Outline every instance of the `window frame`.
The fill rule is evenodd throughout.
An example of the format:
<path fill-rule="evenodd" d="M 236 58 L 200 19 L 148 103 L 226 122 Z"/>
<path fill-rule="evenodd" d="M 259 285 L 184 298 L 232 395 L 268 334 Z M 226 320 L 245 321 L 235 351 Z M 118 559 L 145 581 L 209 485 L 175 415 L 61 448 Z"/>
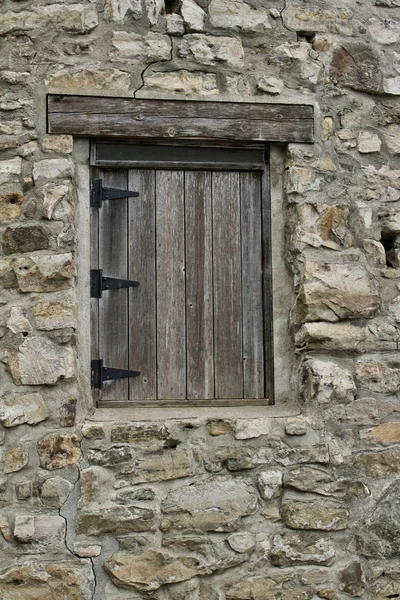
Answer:
<path fill-rule="evenodd" d="M 298 362 L 289 315 L 295 297 L 292 274 L 286 262 L 284 250 L 285 244 L 286 211 L 284 193 L 284 174 L 287 155 L 285 145 L 289 143 L 312 144 L 314 140 L 314 113 L 319 111 L 318 106 L 306 99 L 300 103 L 295 100 L 282 105 L 274 101 L 266 103 L 262 98 L 245 103 L 224 101 L 143 99 L 96 96 L 47 94 L 47 134 L 66 134 L 74 137 L 72 159 L 75 169 L 75 180 L 77 194 L 76 215 L 77 235 L 76 258 L 78 274 L 76 288 L 79 309 L 78 314 L 77 355 L 79 367 L 79 388 L 82 394 L 82 401 L 87 410 L 94 410 L 92 418 L 108 420 L 133 419 L 142 420 L 207 417 L 212 418 L 237 418 L 282 417 L 299 413 Z M 231 407 L 227 413 L 226 407 L 137 408 L 119 409 L 117 415 L 113 409 L 94 409 L 90 381 L 90 300 L 88 292 L 90 279 L 89 242 L 89 139 L 120 139 L 138 137 L 148 138 L 154 130 L 153 115 L 164 114 L 163 122 L 155 128 L 159 143 L 173 139 L 196 144 L 199 139 L 212 143 L 240 140 L 270 143 L 272 260 L 274 334 L 275 354 L 274 358 L 275 384 L 275 406 L 245 406 Z M 199 114 L 209 116 L 207 123 L 201 119 L 199 132 Z M 183 125 L 179 116 L 182 107 L 185 116 Z"/>
<path fill-rule="evenodd" d="M 138 169 L 195 170 L 255 171 L 260 173 L 261 189 L 261 208 L 262 222 L 261 226 L 263 261 L 262 288 L 263 320 L 263 341 L 265 384 L 265 398 L 166 399 L 120 400 L 101 400 L 102 392 L 96 389 L 92 391 L 97 408 L 156 407 L 178 407 L 195 406 L 199 407 L 222 406 L 228 407 L 243 406 L 270 406 L 275 404 L 274 383 L 274 358 L 272 292 L 270 198 L 269 147 L 266 143 L 224 142 L 211 142 L 203 140 L 195 142 L 156 140 L 113 140 L 98 138 L 90 141 L 90 165 L 93 176 L 96 180 L 101 169 Z M 143 149 L 150 150 L 160 148 L 159 159 L 152 158 L 136 159 L 132 158 L 132 149 Z M 175 160 L 174 154 L 179 156 L 181 148 L 187 148 L 187 155 L 192 155 L 194 150 L 202 155 L 199 160 Z M 214 160 L 222 151 L 231 154 L 232 158 L 223 162 Z M 97 209 L 91 209 L 91 219 L 96 227 L 98 218 Z M 97 359 L 98 344 L 92 344 L 92 351 Z M 92 314 L 92 321 L 98 327 L 98 318 Z M 92 305 L 92 313 L 97 314 L 98 310 L 94 307 L 96 300 Z M 162 159 L 165 154 L 173 154 L 172 158 Z M 92 325 L 92 340 L 97 336 Z M 96 245 L 91 230 L 92 246 Z M 249 161 L 249 153 L 253 158 Z M 238 153 L 240 160 L 235 158 Z M 129 365 L 133 369 L 137 366 Z"/>

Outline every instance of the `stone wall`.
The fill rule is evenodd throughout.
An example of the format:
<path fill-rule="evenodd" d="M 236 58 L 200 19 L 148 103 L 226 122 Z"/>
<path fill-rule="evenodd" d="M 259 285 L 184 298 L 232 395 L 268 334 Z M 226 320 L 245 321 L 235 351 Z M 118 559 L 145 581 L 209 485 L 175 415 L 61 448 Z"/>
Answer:
<path fill-rule="evenodd" d="M 363 598 L 377 600 L 400 597 L 400 357 L 398 351 L 400 336 L 400 0 L 196 0 L 116 0 L 58 1 L 0 0 L 0 309 L 2 474 L 0 478 L 0 597 L 9 600 L 292 600 Z M 79 369 L 76 287 L 76 238 L 77 182 L 72 137 L 45 134 L 45 92 L 124 96 L 315 103 L 317 117 L 315 145 L 288 145 L 285 166 L 285 217 L 287 224 L 287 260 L 293 272 L 296 300 L 291 315 L 300 364 L 301 412 L 297 416 L 246 418 L 227 414 L 215 419 L 200 411 L 197 417 L 139 422 L 114 416 L 100 423 L 87 402 L 87 375 Z"/>

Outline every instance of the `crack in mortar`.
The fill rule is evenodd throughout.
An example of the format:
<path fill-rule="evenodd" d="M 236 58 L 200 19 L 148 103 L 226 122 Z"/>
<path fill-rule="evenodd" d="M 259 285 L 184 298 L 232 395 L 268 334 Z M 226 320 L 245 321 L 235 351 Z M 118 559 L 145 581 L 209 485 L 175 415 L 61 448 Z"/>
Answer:
<path fill-rule="evenodd" d="M 133 92 L 133 96 L 136 100 L 137 97 L 136 94 L 142 89 L 144 88 L 145 84 L 145 74 L 148 69 L 152 66 L 161 62 L 160 60 L 156 60 L 149 63 L 142 71 L 140 75 L 142 82 L 140 86 L 136 89 Z M 169 36 L 171 44 L 170 57 L 168 60 L 162 62 L 165 63 L 169 63 L 173 61 L 173 41 L 172 36 Z"/>

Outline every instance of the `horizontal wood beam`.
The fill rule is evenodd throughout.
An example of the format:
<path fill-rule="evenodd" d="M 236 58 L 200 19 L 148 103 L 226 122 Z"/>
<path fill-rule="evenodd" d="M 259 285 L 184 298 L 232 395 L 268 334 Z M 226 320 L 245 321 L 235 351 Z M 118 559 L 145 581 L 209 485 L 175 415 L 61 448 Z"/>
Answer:
<path fill-rule="evenodd" d="M 312 143 L 314 138 L 314 108 L 309 105 L 296 105 L 170 100 L 135 99 L 83 96 L 48 95 L 47 100 L 48 117 L 47 128 L 48 133 L 63 134 L 85 137 L 117 137 L 121 138 L 187 140 L 193 139 L 273 142 L 284 143 L 293 142 Z"/>

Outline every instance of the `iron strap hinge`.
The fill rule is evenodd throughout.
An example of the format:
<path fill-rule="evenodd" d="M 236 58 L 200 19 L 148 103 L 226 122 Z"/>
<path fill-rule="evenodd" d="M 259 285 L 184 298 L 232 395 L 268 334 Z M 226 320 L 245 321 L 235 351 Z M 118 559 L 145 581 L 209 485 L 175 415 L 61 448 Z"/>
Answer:
<path fill-rule="evenodd" d="M 106 200 L 122 199 L 130 197 L 138 197 L 140 193 L 131 191 L 113 188 L 103 187 L 103 182 L 101 178 L 97 180 L 91 180 L 90 191 L 90 207 L 100 208 L 102 206 L 102 202 Z"/>
<path fill-rule="evenodd" d="M 91 298 L 102 298 L 102 290 L 109 290 L 126 288 L 135 287 L 139 286 L 139 282 L 134 280 L 122 279 L 107 277 L 103 277 L 101 268 L 100 270 L 90 270 L 90 284 Z"/>
<path fill-rule="evenodd" d="M 136 377 L 140 375 L 139 371 L 123 369 L 119 369 L 107 367 L 103 366 L 103 359 L 97 360 L 91 360 L 91 389 L 103 389 L 103 383 L 107 381 L 125 378 Z"/>

